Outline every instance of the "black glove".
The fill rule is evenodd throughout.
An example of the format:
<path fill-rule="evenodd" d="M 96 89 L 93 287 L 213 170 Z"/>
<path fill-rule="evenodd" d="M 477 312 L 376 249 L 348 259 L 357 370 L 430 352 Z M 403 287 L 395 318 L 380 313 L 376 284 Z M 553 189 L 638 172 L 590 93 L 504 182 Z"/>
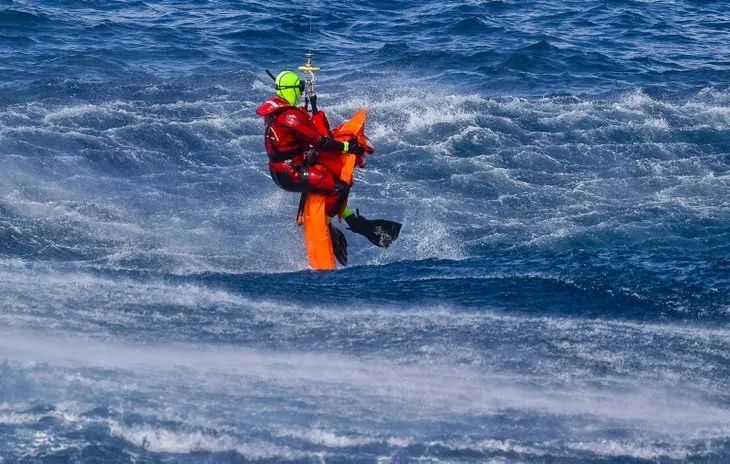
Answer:
<path fill-rule="evenodd" d="M 340 142 L 328 137 L 323 136 L 314 146 L 318 149 L 323 149 L 329 151 L 343 151 L 357 155 L 358 157 L 362 157 L 365 149 L 357 143 L 357 139 L 353 138 L 346 142 Z M 345 150 L 345 144 L 347 144 L 347 150 Z"/>
<path fill-rule="evenodd" d="M 363 156 L 364 152 L 364 147 L 357 142 L 357 138 L 352 137 L 348 142 L 349 146 L 347 152 L 350 153 L 354 154 L 358 156 Z"/>

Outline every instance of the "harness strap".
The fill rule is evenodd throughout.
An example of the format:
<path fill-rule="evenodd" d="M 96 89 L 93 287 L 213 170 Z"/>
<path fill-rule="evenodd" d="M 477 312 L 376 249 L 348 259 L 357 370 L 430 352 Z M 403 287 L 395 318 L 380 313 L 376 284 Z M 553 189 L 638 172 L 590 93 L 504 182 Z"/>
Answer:
<path fill-rule="evenodd" d="M 299 226 L 303 225 L 304 219 L 304 210 L 307 198 L 307 192 L 305 191 L 301 193 L 298 209 L 296 221 Z"/>

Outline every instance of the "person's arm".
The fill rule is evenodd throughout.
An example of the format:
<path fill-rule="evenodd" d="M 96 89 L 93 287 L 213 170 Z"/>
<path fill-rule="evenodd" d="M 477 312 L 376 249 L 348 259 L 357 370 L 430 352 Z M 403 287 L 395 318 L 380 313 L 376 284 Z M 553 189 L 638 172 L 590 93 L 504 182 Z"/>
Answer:
<path fill-rule="evenodd" d="M 340 142 L 328 137 L 322 136 L 312 122 L 298 110 L 296 111 L 288 111 L 282 118 L 281 123 L 292 129 L 313 147 L 319 149 L 330 151 L 337 151 L 351 153 L 358 155 L 362 155 L 364 151 L 363 147 L 357 143 L 355 139 L 344 142 Z"/>
<path fill-rule="evenodd" d="M 294 131 L 298 136 L 309 144 L 313 146 L 317 143 L 322 136 L 303 110 L 295 109 L 293 109 L 286 111 L 279 120 L 279 122 Z"/>
<path fill-rule="evenodd" d="M 335 151 L 346 152 L 348 147 L 346 142 L 340 142 L 328 137 L 321 137 L 314 145 L 315 148 L 330 151 Z"/>

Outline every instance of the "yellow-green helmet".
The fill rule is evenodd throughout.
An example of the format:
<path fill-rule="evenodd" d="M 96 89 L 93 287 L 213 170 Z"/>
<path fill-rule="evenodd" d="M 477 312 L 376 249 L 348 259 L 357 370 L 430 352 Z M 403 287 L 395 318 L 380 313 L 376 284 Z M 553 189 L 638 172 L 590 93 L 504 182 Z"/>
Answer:
<path fill-rule="evenodd" d="M 295 72 L 286 70 L 279 73 L 275 80 L 276 84 L 275 86 L 276 94 L 292 105 L 297 105 L 301 97 L 301 95 L 304 90 L 304 83 Z"/>

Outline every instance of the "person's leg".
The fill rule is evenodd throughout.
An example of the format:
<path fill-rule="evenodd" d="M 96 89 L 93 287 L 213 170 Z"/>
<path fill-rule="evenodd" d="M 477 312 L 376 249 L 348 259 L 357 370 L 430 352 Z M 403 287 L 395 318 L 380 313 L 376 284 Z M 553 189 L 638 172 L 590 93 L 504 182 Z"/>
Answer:
<path fill-rule="evenodd" d="M 301 172 L 300 184 L 306 187 L 307 192 L 321 193 L 327 195 L 325 205 L 326 213 L 329 217 L 333 217 L 340 213 L 346 205 L 349 192 L 349 185 L 336 177 L 329 171 L 321 165 L 315 164 L 304 168 Z"/>
<path fill-rule="evenodd" d="M 276 185 L 286 191 L 293 192 L 299 192 L 304 191 L 305 187 L 301 185 L 301 173 L 297 166 L 284 162 L 278 162 L 274 163 L 269 163 L 270 173 L 272 179 Z"/>
<path fill-rule="evenodd" d="M 270 170 L 272 178 L 277 185 L 285 190 L 293 192 L 315 192 L 327 195 L 325 206 L 327 216 L 333 217 L 341 212 L 351 231 L 363 235 L 374 244 L 381 247 L 388 247 L 398 236 L 402 225 L 394 221 L 382 220 L 368 220 L 359 214 L 346 207 L 349 193 L 349 186 L 337 178 L 329 171 L 321 165 L 313 165 L 306 168 L 299 168 L 295 165 L 287 163 L 270 163 Z"/>

